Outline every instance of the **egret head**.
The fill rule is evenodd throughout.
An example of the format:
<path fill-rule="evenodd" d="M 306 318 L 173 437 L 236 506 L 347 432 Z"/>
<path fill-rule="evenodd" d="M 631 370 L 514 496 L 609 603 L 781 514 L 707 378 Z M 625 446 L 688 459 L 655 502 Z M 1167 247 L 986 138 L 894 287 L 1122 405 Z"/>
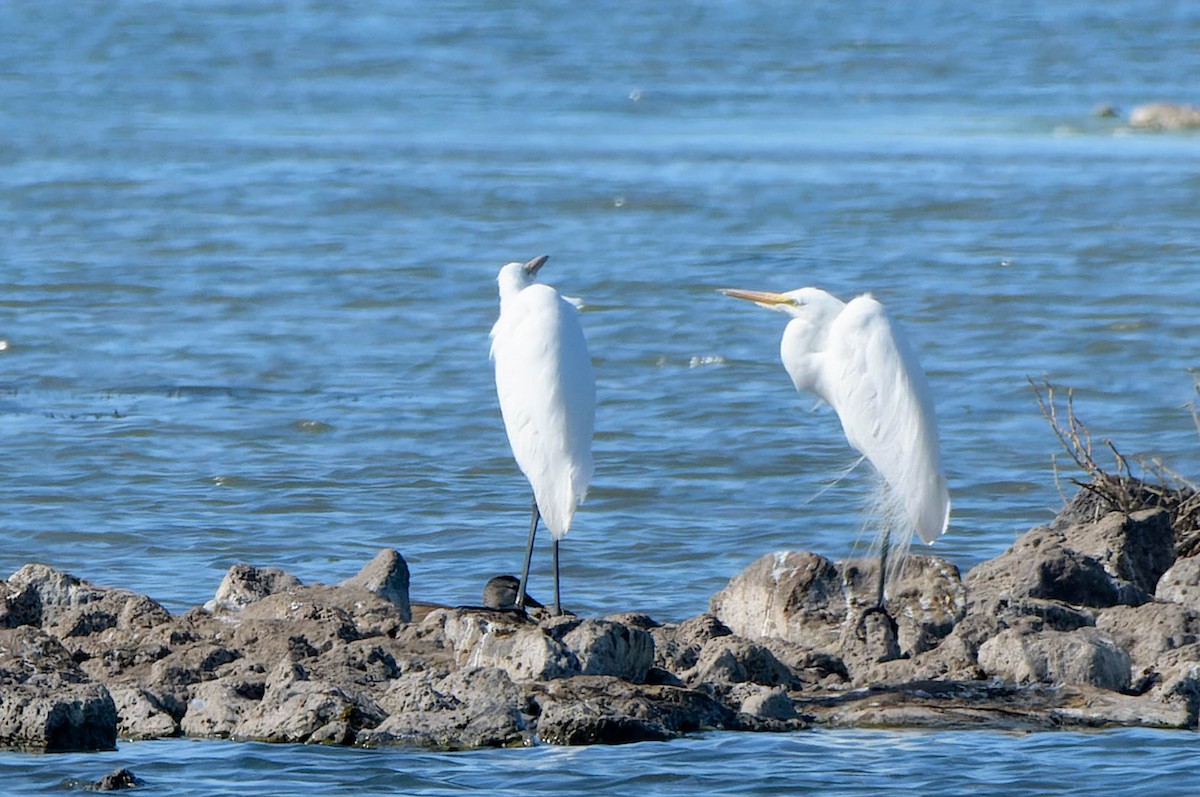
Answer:
<path fill-rule="evenodd" d="M 831 323 L 846 305 L 826 291 L 817 288 L 806 287 L 784 293 L 776 293 L 735 289 L 723 289 L 722 294 L 751 301 L 761 306 L 787 313 L 791 318 L 784 331 L 780 345 L 781 360 L 798 390 L 809 390 L 827 400 L 821 380 L 821 361 L 817 355 L 824 349 Z"/>
<path fill-rule="evenodd" d="M 752 301 L 760 306 L 787 313 L 791 317 L 805 320 L 814 325 L 820 325 L 836 316 L 844 306 L 844 303 L 824 290 L 812 287 L 806 287 L 784 293 L 778 293 L 738 289 L 722 289 L 719 293 L 736 298 Z"/>
<path fill-rule="evenodd" d="M 548 259 L 548 255 L 541 255 L 525 263 L 511 262 L 502 267 L 497 278 L 502 304 L 505 298 L 515 295 L 534 282 L 539 271 Z"/>

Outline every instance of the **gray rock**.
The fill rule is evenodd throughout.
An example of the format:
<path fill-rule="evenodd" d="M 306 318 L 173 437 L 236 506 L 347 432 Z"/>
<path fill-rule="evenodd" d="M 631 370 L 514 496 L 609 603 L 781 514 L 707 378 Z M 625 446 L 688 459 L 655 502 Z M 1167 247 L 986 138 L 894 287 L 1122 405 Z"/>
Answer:
<path fill-rule="evenodd" d="M 796 680 L 791 670 L 784 664 L 765 646 L 733 636 L 724 636 L 709 641 L 702 649 L 693 668 L 684 673 L 684 681 L 690 685 L 751 683 L 769 686 L 791 686 Z"/>
<path fill-rule="evenodd" d="M 395 549 L 383 549 L 356 575 L 342 582 L 339 586 L 359 588 L 375 594 L 388 601 L 397 607 L 403 620 L 408 623 L 412 618 L 409 591 L 410 576 L 406 561 Z"/>
<path fill-rule="evenodd" d="M 1117 512 L 1110 513 L 1094 523 L 1084 525 L 1068 530 L 1070 548 L 1096 559 L 1117 581 L 1130 584 L 1148 596 L 1154 594 L 1157 583 L 1173 562 L 1175 538 L 1168 511 L 1159 507 L 1135 512 L 1128 515 Z"/>
<path fill-rule="evenodd" d="M 108 687 L 117 713 L 118 722 L 117 729 L 119 737 L 126 739 L 142 740 L 175 736 L 180 733 L 180 726 L 174 715 L 168 710 L 157 697 L 150 692 L 135 685 L 113 685 Z"/>
<path fill-rule="evenodd" d="M 769 687 L 759 686 L 741 699 L 739 711 L 759 719 L 788 721 L 796 719 L 798 715 L 795 706 L 786 689 L 779 687 Z"/>
<path fill-rule="evenodd" d="M 1157 602 L 1151 602 L 1134 607 L 1120 606 L 1105 610 L 1099 614 L 1096 620 L 1096 627 L 1130 655 L 1132 666 L 1136 669 L 1151 668 L 1160 657 L 1170 651 L 1200 643 L 1200 618 L 1195 611 L 1176 604 Z"/>
<path fill-rule="evenodd" d="M 1084 628 L 1069 632 L 1047 631 L 1024 633 L 1013 629 L 1005 630 L 981 645 L 978 655 L 979 664 L 985 672 L 1010 682 L 1081 685 L 1117 691 L 1129 688 L 1131 660 L 1128 653 L 1117 646 L 1112 639 L 1093 628 Z"/>
<path fill-rule="evenodd" d="M 1043 526 L 1035 528 L 1023 535 L 1001 556 L 978 565 L 967 574 L 966 585 L 977 603 L 1016 602 L 1030 598 L 1063 602 L 1083 606 L 1101 607 L 1117 605 L 1121 600 L 1121 592 L 1111 576 L 1098 560 L 1064 546 L 1064 534 Z"/>
<path fill-rule="evenodd" d="M 336 684 L 320 681 L 307 680 L 307 674 L 298 665 L 281 662 L 269 676 L 266 689 L 261 699 L 238 721 L 232 735 L 236 738 L 270 742 L 350 744 L 360 730 L 377 726 L 387 716 L 378 706 L 360 696 L 353 696 Z"/>
<path fill-rule="evenodd" d="M 710 600 L 710 611 L 736 634 L 751 640 L 782 639 L 811 649 L 836 651 L 858 631 L 864 610 L 875 603 L 878 568 L 877 560 L 851 560 L 835 565 L 817 554 L 788 552 L 763 557 L 744 570 Z M 900 629 L 897 641 L 900 651 L 907 656 L 931 648 L 950 631 L 967 608 L 966 592 L 956 567 L 941 558 L 915 555 L 908 557 L 899 578 L 889 585 L 888 609 Z"/>
<path fill-rule="evenodd" d="M 239 725 L 258 705 L 263 695 L 262 684 L 249 684 L 231 679 L 222 679 L 200 683 L 190 689 L 185 712 L 178 726 L 185 736 L 205 738 L 230 738 L 236 736 Z"/>
<path fill-rule="evenodd" d="M 75 663 L 68 652 L 57 639 L 36 628 L 22 626 L 12 629 L 0 629 L 0 746 L 49 752 L 105 750 L 115 748 L 117 723 L 116 710 L 111 696 L 103 685 L 91 682 Z"/>
<path fill-rule="evenodd" d="M 1017 604 L 1030 598 L 1096 608 L 1120 605 L 1135 605 L 1149 601 L 1158 582 L 1173 560 L 1174 539 L 1166 510 L 1153 509 L 1127 514 L 1104 511 L 1102 499 L 1085 490 L 1073 500 L 1051 527 L 1039 526 L 1018 538 L 1003 555 L 981 564 L 968 573 L 967 583 L 975 601 L 981 604 Z M 1098 515 L 1098 521 L 1081 522 Z"/>
<path fill-rule="evenodd" d="M 1177 560 L 1164 572 L 1159 580 L 1154 593 L 1157 600 L 1177 603 L 1194 611 L 1200 611 L 1200 556 L 1192 556 Z"/>
<path fill-rule="evenodd" d="M 27 564 L 14 573 L 7 582 L 9 596 L 6 600 L 10 624 L 39 625 L 64 641 L 73 637 L 86 637 L 111 628 L 127 631 L 150 628 L 170 620 L 171 616 L 162 606 L 145 596 L 126 590 L 100 587 L 43 564 Z M 14 606 L 19 607 L 15 616 Z M 23 623 L 13 622 L 19 618 Z"/>
<path fill-rule="evenodd" d="M 636 683 L 644 682 L 655 657 L 653 636 L 645 630 L 609 620 L 574 619 L 565 623 L 557 623 L 552 626 L 551 634 L 557 637 L 578 662 L 578 673 L 585 675 L 608 675 Z"/>
<path fill-rule="evenodd" d="M 0 628 L 11 628 L 23 625 L 41 626 L 40 608 L 40 599 L 35 590 L 27 585 L 10 584 L 6 581 L 0 581 Z"/>
<path fill-rule="evenodd" d="M 721 623 L 740 636 L 752 640 L 779 638 L 817 649 L 835 647 L 841 635 L 841 627 L 846 617 L 846 597 L 841 574 L 830 560 L 810 552 L 781 552 L 761 557 L 732 579 L 728 585 L 711 597 L 709 610 Z"/>
<path fill-rule="evenodd" d="M 700 652 L 709 641 L 718 637 L 731 635 L 732 631 L 711 614 L 705 613 L 689 619 L 679 624 L 668 624 L 649 629 L 654 639 L 655 653 L 655 666 L 677 676 L 695 666 Z"/>
<path fill-rule="evenodd" d="M 409 674 L 395 681 L 380 701 L 381 708 L 388 712 L 388 717 L 375 728 L 358 732 L 356 741 L 360 744 L 406 744 L 445 749 L 527 746 L 532 738 L 520 713 L 521 692 L 504 671 L 494 667 L 468 667 L 445 675 L 423 672 Z"/>
<path fill-rule="evenodd" d="M 42 681 L 7 685 L 0 692 L 0 748 L 32 749 L 48 752 L 90 751 L 115 749 L 117 734 L 116 710 L 108 691 L 102 684 L 74 683 L 51 677 Z"/>
<path fill-rule="evenodd" d="M 30 608 L 35 617 L 29 624 L 38 625 L 50 624 L 65 610 L 74 609 L 104 596 L 105 590 L 64 572 L 40 563 L 32 563 L 25 565 L 10 576 L 7 582 L 9 589 L 27 592 L 26 600 L 32 602 Z"/>
<path fill-rule="evenodd" d="M 579 661 L 563 643 L 555 639 L 540 626 L 511 613 L 457 609 L 433 611 L 423 623 L 427 626 L 440 627 L 459 667 L 499 667 L 515 680 L 544 680 L 571 676 L 580 673 Z"/>
<path fill-rule="evenodd" d="M 218 587 L 213 599 L 206 603 L 204 607 L 208 612 L 229 611 L 239 611 L 248 605 L 263 598 L 301 586 L 301 582 L 293 576 L 277 568 L 262 568 L 247 564 L 235 564 L 229 568 Z"/>

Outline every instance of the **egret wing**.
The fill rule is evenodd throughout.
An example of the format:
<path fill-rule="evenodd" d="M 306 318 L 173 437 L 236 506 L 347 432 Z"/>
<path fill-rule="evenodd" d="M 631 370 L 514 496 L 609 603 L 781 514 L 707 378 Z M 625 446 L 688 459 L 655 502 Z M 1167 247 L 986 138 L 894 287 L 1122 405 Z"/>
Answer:
<path fill-rule="evenodd" d="M 946 529 L 949 513 L 949 496 L 942 469 L 932 393 L 914 352 L 902 333 L 891 322 L 883 306 L 870 296 L 861 296 L 849 302 L 832 324 L 826 341 L 825 388 L 851 445 L 872 462 L 904 509 L 905 516 L 924 542 L 931 543 Z"/>
<path fill-rule="evenodd" d="M 576 506 L 584 499 L 593 469 L 591 446 L 594 423 L 595 388 L 590 358 L 576 309 L 549 286 L 537 284 L 524 288 L 498 320 L 492 332 L 492 350 L 499 401 L 514 458 L 532 486 L 540 512 L 555 538 L 561 538 L 569 529 Z"/>

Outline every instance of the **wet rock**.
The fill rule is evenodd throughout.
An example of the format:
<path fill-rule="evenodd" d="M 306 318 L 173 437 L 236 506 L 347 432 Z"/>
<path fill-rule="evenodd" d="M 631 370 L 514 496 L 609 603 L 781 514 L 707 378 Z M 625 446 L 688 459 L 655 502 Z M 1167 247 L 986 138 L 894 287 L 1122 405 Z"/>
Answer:
<path fill-rule="evenodd" d="M 446 674 L 423 672 L 413 673 L 398 679 L 380 699 L 380 707 L 388 713 L 387 718 L 375 728 L 359 732 L 356 741 L 360 744 L 407 744 L 446 749 L 524 746 L 530 744 L 532 737 L 519 710 L 522 700 L 521 692 L 504 670 L 494 667 L 469 667 Z"/>
<path fill-rule="evenodd" d="M 137 788 L 146 785 L 143 781 L 126 768 L 119 768 L 106 775 L 91 785 L 91 789 L 97 791 L 113 791 Z"/>
<path fill-rule="evenodd" d="M 393 604 L 397 607 L 404 622 L 411 622 L 412 616 L 409 594 L 410 575 L 405 559 L 395 549 L 383 549 L 356 575 L 342 582 L 339 586 L 357 588 L 373 593 Z"/>
<path fill-rule="evenodd" d="M 1180 703 L 1148 701 L 1124 694 L 1083 686 L 1020 685 L 975 680 L 971 681 L 917 681 L 797 697 L 797 710 L 817 724 L 833 727 L 899 727 L 952 729 L 1051 730 L 1075 727 L 1089 728 L 1123 725 L 1182 728 L 1189 727 L 1186 707 Z"/>
<path fill-rule="evenodd" d="M 871 612 L 879 564 L 871 559 L 834 563 L 814 554 L 782 553 L 756 561 L 711 600 L 712 613 L 665 625 L 638 613 L 598 618 L 529 616 L 511 609 L 431 607 L 420 622 L 408 621 L 398 598 L 408 568 L 398 554 L 384 551 L 357 576 L 337 585 L 303 585 L 284 572 L 245 567 L 230 570 L 218 604 L 172 616 L 145 595 L 99 587 L 43 565 L 29 565 L 0 587 L 0 658 L 0 717 L 48 714 L 50 703 L 25 711 L 14 699 L 67 700 L 92 696 L 112 706 L 109 724 L 129 739 L 175 735 L 334 744 L 409 744 L 447 748 L 664 739 L 699 729 L 788 730 L 808 723 L 937 727 L 1095 727 L 1113 723 L 1195 727 L 1200 707 L 1200 613 L 1188 601 L 1200 578 L 1185 558 L 1170 567 L 1174 551 L 1159 511 L 1119 515 L 1088 496 L 1075 498 L 1053 524 L 1023 534 L 1008 551 L 961 578 L 952 564 L 934 557 L 914 556 L 889 587 L 888 616 Z M 13 743 L 45 747 L 51 734 L 34 729 Z"/>
<path fill-rule="evenodd" d="M 608 676 L 579 676 L 530 685 L 530 699 L 537 707 L 537 735 L 542 741 L 554 744 L 614 744 L 675 738 L 681 734 L 707 729 L 732 728 L 736 723 L 734 711 L 703 692 L 674 686 L 636 685 Z"/>
<path fill-rule="evenodd" d="M 743 713 L 764 720 L 789 721 L 799 719 L 793 702 L 786 689 L 779 687 L 770 688 L 760 686 L 753 689 L 740 700 L 739 710 Z"/>

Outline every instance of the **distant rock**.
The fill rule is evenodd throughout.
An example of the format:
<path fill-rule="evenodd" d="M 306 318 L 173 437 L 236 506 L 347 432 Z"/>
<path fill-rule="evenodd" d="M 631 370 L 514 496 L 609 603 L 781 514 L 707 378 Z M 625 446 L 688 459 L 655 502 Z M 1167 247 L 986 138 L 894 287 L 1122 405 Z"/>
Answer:
<path fill-rule="evenodd" d="M 1132 128 L 1167 131 L 1176 131 L 1200 128 L 1200 108 L 1184 104 L 1157 102 L 1137 106 L 1130 113 L 1129 123 Z"/>

